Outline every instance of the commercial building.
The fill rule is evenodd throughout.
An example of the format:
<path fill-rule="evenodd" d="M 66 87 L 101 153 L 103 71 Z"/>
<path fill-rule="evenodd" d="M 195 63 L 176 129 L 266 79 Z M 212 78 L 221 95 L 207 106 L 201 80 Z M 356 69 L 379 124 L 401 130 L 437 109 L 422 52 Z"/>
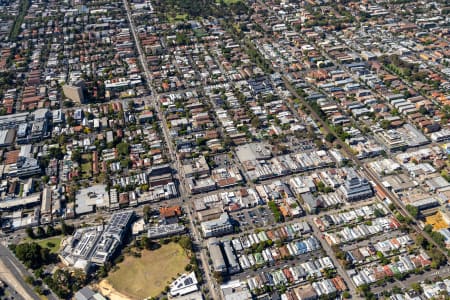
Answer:
<path fill-rule="evenodd" d="M 228 262 L 227 267 L 228 265 L 228 273 L 230 274 L 234 274 L 240 272 L 240 267 L 233 249 L 231 245 L 231 241 L 227 240 L 223 241 L 223 247 L 227 262 Z"/>
<path fill-rule="evenodd" d="M 450 130 L 448 129 L 442 129 L 441 131 L 435 132 L 430 135 L 431 140 L 434 142 L 441 142 L 446 141 L 450 139 Z"/>
<path fill-rule="evenodd" d="M 82 189 L 77 192 L 76 198 L 76 202 L 75 213 L 79 215 L 82 214 L 91 213 L 95 211 L 95 209 L 108 207 L 110 203 L 110 199 L 108 194 L 106 191 L 106 185 L 99 184 L 97 185 L 93 185 L 87 188 Z"/>
<path fill-rule="evenodd" d="M 266 160 L 271 158 L 272 154 L 269 148 L 269 146 L 261 143 L 254 143 L 252 144 L 247 144 L 240 146 L 236 149 L 236 154 L 238 158 L 242 163 L 246 161 L 261 160 Z"/>
<path fill-rule="evenodd" d="M 162 238 L 174 235 L 183 233 L 185 231 L 185 227 L 183 225 L 177 224 L 171 224 L 167 225 L 162 225 L 158 226 L 150 227 L 147 234 L 149 239 L 155 239 Z"/>
<path fill-rule="evenodd" d="M 3 201 L 0 201 L 0 210 L 14 210 L 20 208 L 28 208 L 33 207 L 40 203 L 41 199 L 41 195 L 40 193 L 36 193 L 25 197 L 13 198 L 6 198 L 1 200 Z"/>
<path fill-rule="evenodd" d="M 117 252 L 125 236 L 129 230 L 134 215 L 134 211 L 121 211 L 113 214 L 107 226 L 102 225 L 82 228 L 78 229 L 73 236 L 69 238 L 65 247 L 61 250 L 60 255 L 62 262 L 69 266 L 89 272 L 90 267 L 94 264 L 100 266 L 112 259 Z"/>
<path fill-rule="evenodd" d="M 13 129 L 3 129 L 5 130 L 0 130 L 0 147 L 6 147 L 11 146 L 14 142 L 16 134 L 16 131 Z"/>
<path fill-rule="evenodd" d="M 347 175 L 347 179 L 343 185 L 339 189 L 343 198 L 347 201 L 355 201 L 365 199 L 374 195 L 374 193 L 371 184 L 364 178 L 360 178 L 353 169 L 348 169 Z"/>
<path fill-rule="evenodd" d="M 420 210 L 418 211 L 426 210 L 437 207 L 441 204 L 440 203 L 436 198 L 432 197 L 426 197 L 428 198 L 421 199 L 417 201 L 412 202 L 409 204 L 416 207 Z"/>
<path fill-rule="evenodd" d="M 211 258 L 214 272 L 226 273 L 227 271 L 227 267 L 221 250 L 220 243 L 217 239 L 213 238 L 209 240 L 207 244 L 209 252 Z"/>
<path fill-rule="evenodd" d="M 205 238 L 206 238 L 223 235 L 226 234 L 231 233 L 233 232 L 233 228 L 228 215 L 225 211 L 218 219 L 212 220 L 206 222 L 202 222 L 201 225 L 202 231 Z"/>
<path fill-rule="evenodd" d="M 200 179 L 188 178 L 186 179 L 186 183 L 188 187 L 188 189 L 191 194 L 195 194 L 207 192 L 211 191 L 216 190 L 217 186 L 215 181 L 208 177 L 209 178 Z"/>
<path fill-rule="evenodd" d="M 183 170 L 184 174 L 187 178 L 191 177 L 207 175 L 209 174 L 209 167 L 204 156 L 200 156 L 188 164 L 184 164 L 183 166 Z"/>
<path fill-rule="evenodd" d="M 223 296 L 224 300 L 243 300 L 252 299 L 252 296 L 247 287 L 245 283 L 240 281 L 241 280 L 233 280 L 235 281 L 230 281 L 220 286 Z"/>
<path fill-rule="evenodd" d="M 9 169 L 8 175 L 12 177 L 18 177 L 23 178 L 30 177 L 36 175 L 41 174 L 42 171 L 37 160 L 33 158 L 25 157 L 19 157 L 16 163 L 11 165 Z"/>
<path fill-rule="evenodd" d="M 408 145 L 407 144 L 399 133 L 394 130 L 389 130 L 385 131 L 380 131 L 375 134 L 375 138 L 376 136 L 380 142 L 390 151 L 397 151 L 402 149 L 406 149 Z"/>

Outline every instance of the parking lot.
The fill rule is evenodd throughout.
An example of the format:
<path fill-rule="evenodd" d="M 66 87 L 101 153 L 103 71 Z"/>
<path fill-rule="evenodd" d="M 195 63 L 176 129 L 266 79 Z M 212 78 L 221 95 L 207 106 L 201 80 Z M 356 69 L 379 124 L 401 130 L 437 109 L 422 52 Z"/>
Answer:
<path fill-rule="evenodd" d="M 244 231 L 250 230 L 275 224 L 275 221 L 272 212 L 266 207 L 261 206 L 253 208 L 231 213 L 232 218 L 238 222 L 241 230 Z"/>
<path fill-rule="evenodd" d="M 288 137 L 289 144 L 292 151 L 309 151 L 315 149 L 315 146 L 313 142 L 309 139 L 304 139 L 298 138 L 294 136 L 289 136 L 291 137 Z"/>
<path fill-rule="evenodd" d="M 216 165 L 216 167 L 228 167 L 232 164 L 232 160 L 228 154 L 218 154 L 213 156 L 212 155 L 212 159 Z"/>

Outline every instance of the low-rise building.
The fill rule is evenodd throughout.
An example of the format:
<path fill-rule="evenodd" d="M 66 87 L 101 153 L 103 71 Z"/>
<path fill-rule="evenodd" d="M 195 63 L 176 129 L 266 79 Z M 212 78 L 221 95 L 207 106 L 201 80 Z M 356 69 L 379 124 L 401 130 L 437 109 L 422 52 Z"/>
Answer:
<path fill-rule="evenodd" d="M 212 262 L 212 264 L 214 272 L 225 273 L 227 272 L 227 267 L 221 250 L 220 243 L 217 239 L 213 238 L 209 240 L 207 244 L 209 252 Z"/>
<path fill-rule="evenodd" d="M 373 196 L 374 194 L 371 184 L 364 178 L 360 178 L 353 169 L 349 169 L 346 182 L 340 187 L 341 194 L 346 201 L 355 201 L 365 199 Z"/>
<path fill-rule="evenodd" d="M 183 274 L 170 284 L 170 296 L 175 297 L 183 296 L 194 292 L 198 291 L 198 282 L 194 271 L 189 274 Z"/>
<path fill-rule="evenodd" d="M 201 223 L 201 227 L 203 232 L 204 237 L 207 238 L 215 236 L 219 236 L 233 232 L 233 227 L 230 221 L 229 215 L 226 212 L 222 213 L 218 219 L 208 221 L 204 222 Z"/>

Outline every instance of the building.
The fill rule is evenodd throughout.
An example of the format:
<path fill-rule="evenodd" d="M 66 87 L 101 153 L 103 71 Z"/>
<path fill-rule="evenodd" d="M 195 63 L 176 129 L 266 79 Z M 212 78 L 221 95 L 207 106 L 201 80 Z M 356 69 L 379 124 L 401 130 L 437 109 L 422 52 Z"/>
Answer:
<path fill-rule="evenodd" d="M 450 130 L 448 129 L 442 129 L 441 131 L 435 132 L 430 135 L 431 140 L 434 142 L 441 142 L 446 141 L 450 139 Z"/>
<path fill-rule="evenodd" d="M 121 211 L 113 214 L 107 225 L 103 225 L 81 228 L 76 231 L 73 236 L 68 239 L 65 247 L 61 250 L 59 255 L 63 263 L 74 268 L 81 269 L 88 273 L 93 264 L 101 266 L 106 262 L 111 260 L 117 253 L 124 238 L 129 231 L 134 215 L 134 211 Z"/>
<path fill-rule="evenodd" d="M 341 186 L 339 190 L 341 194 L 346 201 L 353 201 L 362 200 L 373 196 L 374 194 L 371 184 L 364 178 L 360 178 L 353 169 L 348 169 L 347 175 L 347 179 L 343 185 Z"/>
<path fill-rule="evenodd" d="M 236 154 L 238 158 L 242 163 L 246 161 L 261 160 L 267 160 L 271 158 L 272 154 L 270 150 L 268 145 L 261 143 L 253 143 L 251 144 L 247 144 L 237 147 L 236 152 Z"/>
<path fill-rule="evenodd" d="M 404 140 L 403 137 L 399 133 L 394 130 L 390 130 L 384 131 L 385 130 L 375 133 L 375 137 L 377 137 L 380 142 L 390 151 L 396 151 L 400 150 L 405 149 L 409 146 L 407 144 Z"/>
<path fill-rule="evenodd" d="M 164 165 L 152 166 L 152 167 L 148 173 L 148 180 L 150 187 L 155 187 L 169 184 L 173 182 L 172 171 L 171 167 L 167 164 L 162 164 Z"/>
<path fill-rule="evenodd" d="M 234 281 L 229 281 L 225 284 L 221 285 L 221 290 L 223 295 L 223 299 L 228 300 L 243 300 L 252 299 L 252 296 L 247 287 L 245 283 L 240 281 L 241 280 L 232 280 Z"/>
<path fill-rule="evenodd" d="M 86 286 L 87 287 L 83 287 L 82 289 L 75 293 L 74 298 L 76 300 L 106 300 L 106 298 L 104 297 L 99 293 L 94 292 L 93 290 Z"/>
<path fill-rule="evenodd" d="M 25 197 L 11 198 L 8 197 L 0 201 L 0 210 L 14 211 L 20 208 L 31 208 L 37 206 L 41 201 L 41 195 L 40 193 L 36 193 Z"/>
<path fill-rule="evenodd" d="M 40 167 L 37 159 L 29 157 L 23 157 L 19 156 L 17 162 L 14 164 L 10 165 L 8 175 L 12 177 L 16 177 L 25 178 L 41 174 L 42 171 Z"/>
<path fill-rule="evenodd" d="M 223 213 L 222 213 L 218 219 L 208 221 L 204 222 L 201 223 L 201 226 L 204 237 L 207 238 L 215 236 L 219 236 L 233 232 L 233 227 L 230 221 L 229 215 L 225 212 Z"/>
<path fill-rule="evenodd" d="M 170 296 L 175 297 L 183 296 L 194 292 L 198 291 L 198 282 L 194 271 L 189 274 L 183 274 L 170 284 Z"/>
<path fill-rule="evenodd" d="M 51 220 L 51 216 L 52 210 L 51 211 L 52 199 L 52 192 L 50 188 L 46 187 L 43 191 L 42 193 L 41 208 L 41 222 L 45 221 L 49 222 Z"/>
<path fill-rule="evenodd" d="M 415 206 L 420 211 L 426 210 L 437 207 L 441 204 L 440 203 L 436 198 L 432 197 L 426 197 L 428 198 L 421 199 L 417 201 L 411 202 L 410 205 Z"/>
<path fill-rule="evenodd" d="M 185 229 L 186 228 L 182 225 L 178 224 L 171 224 L 167 225 L 163 225 L 151 227 L 148 230 L 147 236 L 151 239 L 155 239 L 162 238 L 178 234 L 180 234 L 184 233 Z"/>
<path fill-rule="evenodd" d="M 315 197 L 314 197 L 312 193 L 308 192 L 308 193 L 301 194 L 301 197 L 303 201 L 303 205 L 308 213 L 313 214 L 317 213 L 319 205 L 318 199 Z"/>
<path fill-rule="evenodd" d="M 178 219 L 181 215 L 182 214 L 181 207 L 179 206 L 174 206 L 170 207 L 160 207 L 159 209 L 160 217 L 163 223 L 167 225 L 170 224 L 174 224 L 178 223 Z"/>
<path fill-rule="evenodd" d="M 216 190 L 217 186 L 215 181 L 210 178 L 210 177 L 202 179 L 198 179 L 198 180 L 191 177 L 186 179 L 186 184 L 190 193 L 193 194 L 203 193 L 211 191 Z"/>
<path fill-rule="evenodd" d="M 14 143 L 16 135 L 16 131 L 13 129 L 3 129 L 5 130 L 0 130 L 0 147 L 6 147 L 10 146 Z"/>
<path fill-rule="evenodd" d="M 65 96 L 69 99 L 75 102 L 80 103 L 84 103 L 83 87 L 84 83 L 82 81 L 78 81 L 73 84 L 74 85 L 67 84 L 63 86 L 63 91 Z"/>
<path fill-rule="evenodd" d="M 293 289 L 293 290 L 295 294 L 299 300 L 314 300 L 318 299 L 317 293 L 315 291 L 313 287 L 309 284 L 308 285 L 300 286 Z"/>
<path fill-rule="evenodd" d="M 207 175 L 208 175 L 210 170 L 206 160 L 204 156 L 200 156 L 192 161 L 191 163 L 183 165 L 183 170 L 184 174 L 187 178 L 192 177 Z"/>
<path fill-rule="evenodd" d="M 229 274 L 234 274 L 240 272 L 240 267 L 233 249 L 231 245 L 231 241 L 227 240 L 223 242 L 223 247 L 227 262 L 227 269 Z"/>
<path fill-rule="evenodd" d="M 212 262 L 214 272 L 225 273 L 227 272 L 227 267 L 221 250 L 220 243 L 215 238 L 211 238 L 213 239 L 208 240 L 207 245 Z"/>
<path fill-rule="evenodd" d="M 77 192 L 75 203 L 76 201 L 75 213 L 79 215 L 94 212 L 96 209 L 108 207 L 110 203 L 110 199 L 107 191 L 106 190 L 106 185 L 99 184 L 93 185 L 87 188 L 82 189 Z"/>

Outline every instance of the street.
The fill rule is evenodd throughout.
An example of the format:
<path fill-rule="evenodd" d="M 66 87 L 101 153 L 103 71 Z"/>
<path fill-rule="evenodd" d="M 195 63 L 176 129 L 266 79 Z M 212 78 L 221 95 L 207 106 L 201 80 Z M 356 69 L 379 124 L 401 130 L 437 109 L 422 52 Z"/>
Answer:
<path fill-rule="evenodd" d="M 180 162 L 177 158 L 176 153 L 173 148 L 166 121 L 164 115 L 159 106 L 158 99 L 158 95 L 151 83 L 152 81 L 152 76 L 148 69 L 146 57 L 142 49 L 136 30 L 134 22 L 131 15 L 131 11 L 127 0 L 123 0 L 131 30 L 138 52 L 140 61 L 143 68 L 147 83 L 153 95 L 151 95 L 154 108 L 156 109 L 167 145 L 172 162 L 175 163 L 175 168 L 180 173 L 183 169 Z M 221 295 L 218 292 L 211 278 L 207 259 L 203 249 L 200 252 L 200 259 L 204 269 L 205 279 L 211 293 L 213 299 L 221 299 Z M 194 239 L 194 243 L 197 243 L 201 248 L 201 236 L 196 229 L 190 209 L 185 209 L 189 218 Z M 180 195 L 182 199 L 188 199 L 188 194 L 185 187 L 184 176 L 179 173 L 177 175 L 180 183 L 179 188 Z"/>
<path fill-rule="evenodd" d="M 0 245 L 0 278 L 18 293 L 19 296 L 26 300 L 30 299 L 37 300 L 41 299 L 38 296 L 26 282 L 25 284 L 24 278 L 28 276 L 32 276 L 18 260 L 14 256 L 4 245 Z"/>

